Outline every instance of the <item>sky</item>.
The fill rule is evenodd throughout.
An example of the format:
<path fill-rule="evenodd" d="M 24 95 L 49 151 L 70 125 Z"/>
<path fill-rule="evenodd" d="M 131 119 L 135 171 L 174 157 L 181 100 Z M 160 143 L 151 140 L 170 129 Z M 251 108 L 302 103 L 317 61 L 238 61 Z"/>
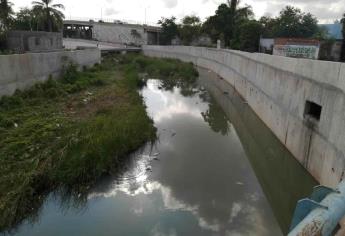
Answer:
<path fill-rule="evenodd" d="M 95 1 L 83 0 L 52 0 L 56 3 L 61 3 L 65 5 L 65 12 L 66 19 L 72 19 L 85 20 L 101 18 L 105 20 L 115 19 L 120 20 L 124 20 L 130 23 L 156 23 L 162 17 L 176 16 L 179 21 L 183 16 L 193 14 L 198 16 L 203 20 L 209 16 L 213 15 L 219 4 L 226 2 L 225 0 L 99 0 Z M 242 0 L 241 5 L 250 4 L 254 11 L 256 18 L 266 15 L 271 16 L 276 16 L 282 8 L 289 4 L 300 8 L 306 12 L 310 12 L 318 17 L 320 23 L 331 23 L 340 18 L 345 11 L 345 0 Z M 15 11 L 22 7 L 27 7 L 31 5 L 31 0 L 12 0 Z"/>

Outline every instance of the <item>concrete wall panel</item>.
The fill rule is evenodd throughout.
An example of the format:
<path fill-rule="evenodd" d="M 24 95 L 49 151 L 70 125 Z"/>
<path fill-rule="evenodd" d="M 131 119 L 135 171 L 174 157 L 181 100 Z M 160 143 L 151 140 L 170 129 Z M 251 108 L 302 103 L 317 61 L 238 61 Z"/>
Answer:
<path fill-rule="evenodd" d="M 0 96 L 13 94 L 18 89 L 22 90 L 31 86 L 38 82 L 46 81 L 50 75 L 54 77 L 60 76 L 63 66 L 71 62 L 78 64 L 80 67 L 85 66 L 90 66 L 100 62 L 101 57 L 99 49 L 88 49 L 86 50 L 68 51 L 64 51 L 41 53 L 32 53 L 8 55 L 0 55 Z"/>

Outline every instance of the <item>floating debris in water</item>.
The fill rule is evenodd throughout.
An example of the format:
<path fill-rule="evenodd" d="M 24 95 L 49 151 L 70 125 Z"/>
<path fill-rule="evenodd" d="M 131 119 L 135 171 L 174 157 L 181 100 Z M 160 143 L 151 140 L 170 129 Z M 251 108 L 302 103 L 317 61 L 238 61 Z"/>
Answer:
<path fill-rule="evenodd" d="M 18 124 L 16 123 L 14 123 L 14 127 L 17 128 L 18 128 Z"/>
<path fill-rule="evenodd" d="M 152 155 L 156 157 L 161 153 L 156 152 L 158 153 L 156 153 Z"/>
<path fill-rule="evenodd" d="M 236 182 L 237 185 L 245 185 L 241 182 Z"/>
<path fill-rule="evenodd" d="M 153 160 L 158 161 L 160 159 L 158 157 L 154 157 Z"/>
<path fill-rule="evenodd" d="M 226 91 L 223 92 L 224 95 L 228 95 L 230 93 Z"/>

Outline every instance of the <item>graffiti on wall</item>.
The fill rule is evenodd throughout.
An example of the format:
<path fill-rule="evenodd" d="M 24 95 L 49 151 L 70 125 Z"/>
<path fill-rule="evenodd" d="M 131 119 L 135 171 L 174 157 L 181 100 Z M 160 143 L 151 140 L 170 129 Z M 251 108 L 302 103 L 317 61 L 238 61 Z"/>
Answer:
<path fill-rule="evenodd" d="M 274 46 L 273 55 L 276 55 L 290 57 L 299 58 L 318 59 L 319 49 L 319 47 L 317 46 L 297 45 L 276 45 Z"/>
<path fill-rule="evenodd" d="M 299 58 L 318 59 L 319 55 L 320 47 L 320 41 L 312 39 L 308 39 L 288 38 L 275 38 L 274 41 L 273 54 L 276 55 L 290 57 Z"/>

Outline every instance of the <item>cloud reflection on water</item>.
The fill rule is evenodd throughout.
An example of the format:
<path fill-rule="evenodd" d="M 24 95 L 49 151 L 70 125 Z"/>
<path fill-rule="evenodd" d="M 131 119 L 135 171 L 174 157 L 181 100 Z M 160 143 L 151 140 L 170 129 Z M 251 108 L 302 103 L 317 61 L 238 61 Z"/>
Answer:
<path fill-rule="evenodd" d="M 227 129 L 232 132 L 217 132 L 220 128 L 212 132 L 201 114 L 207 114 L 212 117 L 218 117 L 212 121 L 217 123 L 220 117 L 225 117 L 220 109 L 210 109 L 210 107 L 215 108 L 214 101 L 201 100 L 199 94 L 187 98 L 180 95 L 179 90 L 169 91 L 163 91 L 158 88 L 160 84 L 155 81 L 148 81 L 147 87 L 143 92 L 149 111 L 162 134 L 158 147 L 161 154 L 159 162 L 154 162 L 149 155 L 142 155 L 126 174 L 128 176 L 134 176 L 147 166 L 153 164 L 153 173 L 146 171 L 135 178 L 122 181 L 117 181 L 112 184 L 112 189 L 103 193 L 92 193 L 89 198 L 101 197 L 114 198 L 120 194 L 124 194 L 131 198 L 142 199 L 144 195 L 150 198 L 154 194 L 159 194 L 162 203 L 153 205 L 159 212 L 189 212 L 196 220 L 199 227 L 210 235 L 280 235 L 279 229 L 275 222 L 269 207 L 249 164 L 245 159 L 245 155 L 235 131 L 230 125 Z M 169 227 L 156 223 L 152 228 L 152 235 L 179 235 L 173 226 Z M 139 217 L 145 217 L 145 200 L 139 201 L 141 205 L 134 206 L 131 213 Z M 174 127 L 179 134 L 178 138 L 173 138 L 168 134 L 161 131 L 168 127 Z M 192 142 L 196 143 L 196 148 L 192 148 Z M 205 140 L 208 146 L 202 144 Z"/>

